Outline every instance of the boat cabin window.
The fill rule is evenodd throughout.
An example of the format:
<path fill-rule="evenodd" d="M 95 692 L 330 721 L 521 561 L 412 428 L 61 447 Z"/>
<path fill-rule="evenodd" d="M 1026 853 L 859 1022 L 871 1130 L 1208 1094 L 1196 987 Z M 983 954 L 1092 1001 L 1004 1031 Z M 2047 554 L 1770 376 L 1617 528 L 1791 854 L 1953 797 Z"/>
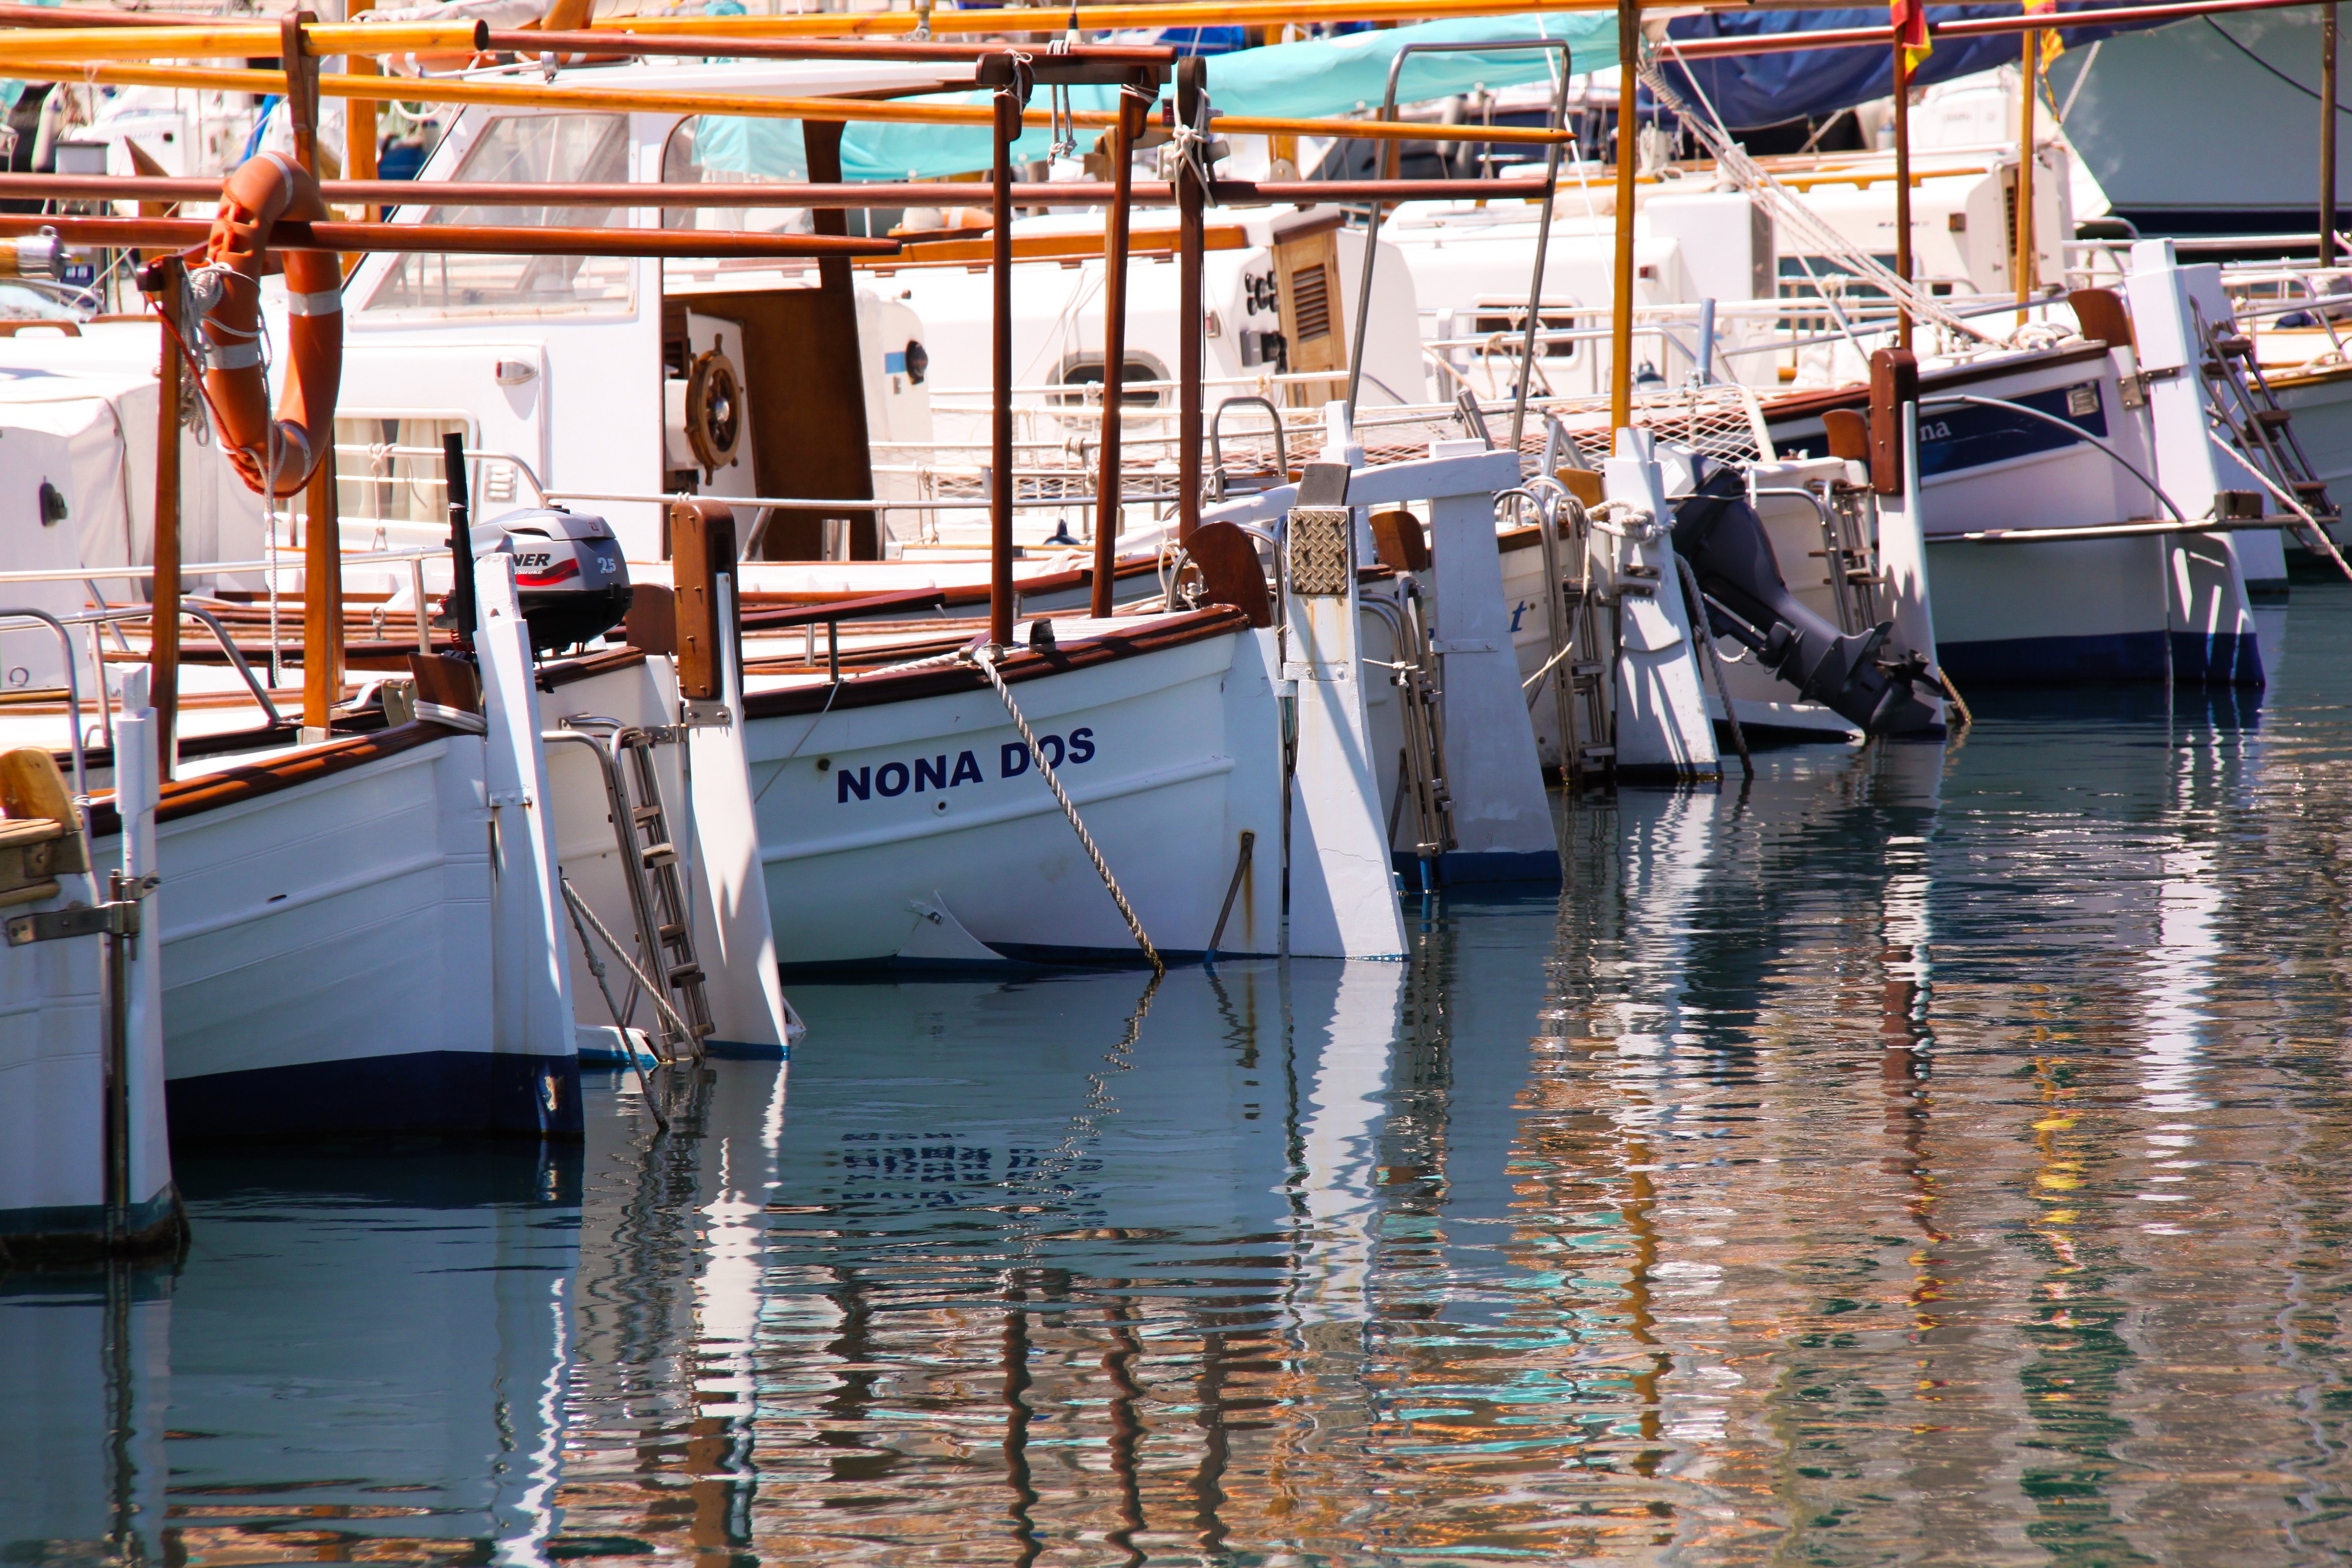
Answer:
<path fill-rule="evenodd" d="M 799 184 L 810 179 L 801 123 L 793 121 L 729 116 L 696 116 L 680 121 L 664 146 L 661 178 L 669 185 Z M 817 285 L 814 262 L 769 259 L 668 261 L 665 267 L 666 288 L 674 292 L 683 288 Z M 668 229 L 804 234 L 814 229 L 808 208 L 756 205 L 738 207 L 669 209 L 663 214 L 663 226 Z"/>
<path fill-rule="evenodd" d="M 1473 353 L 1481 358 L 1515 359 L 1524 346 L 1527 312 L 1525 303 L 1503 304 L 1482 299 L 1469 334 L 1486 340 Z M 1567 332 L 1584 325 L 1574 313 L 1554 313 L 1548 300 L 1538 318 L 1539 332 Z M 1537 353 L 1540 359 L 1567 360 L 1575 358 L 1577 345 L 1574 339 L 1540 340 Z"/>
<path fill-rule="evenodd" d="M 1099 388 L 1106 379 L 1106 363 L 1099 354 L 1082 356 L 1064 365 L 1057 379 L 1061 384 L 1085 388 Z M 1121 384 L 1151 384 L 1171 379 L 1158 363 L 1143 357 L 1129 356 L 1122 363 Z M 1155 406 L 1165 401 L 1162 392 L 1148 387 L 1123 391 L 1120 400 L 1125 406 Z M 1085 395 L 1057 396 L 1058 401 L 1074 404 L 1086 401 Z"/>
<path fill-rule="evenodd" d="M 633 310 L 633 264 L 628 258 L 415 254 L 396 258 L 368 301 L 367 311 L 442 316 L 625 314 Z M 610 112 L 501 116 L 488 121 L 466 152 L 453 177 L 457 181 L 539 184 L 625 182 L 628 180 L 628 117 Z M 605 206 L 435 206 L 426 211 L 425 223 L 596 228 L 625 224 L 627 211 Z"/>

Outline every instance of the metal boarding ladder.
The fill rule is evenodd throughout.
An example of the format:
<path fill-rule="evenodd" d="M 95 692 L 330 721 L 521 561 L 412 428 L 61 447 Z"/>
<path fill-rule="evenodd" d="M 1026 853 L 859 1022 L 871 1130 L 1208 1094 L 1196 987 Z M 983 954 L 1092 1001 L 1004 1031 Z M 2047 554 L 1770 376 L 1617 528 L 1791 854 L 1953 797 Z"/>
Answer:
<path fill-rule="evenodd" d="M 2221 416 L 2237 449 L 2246 461 L 2310 513 L 2323 528 L 2340 521 L 2340 511 L 2332 501 L 2294 433 L 2291 412 L 2281 405 L 2261 366 L 2252 337 L 2227 322 L 2205 322 L 2200 311 L 2196 319 L 2206 350 L 2199 361 L 2210 404 Z M 2325 541 L 2312 541 L 2326 554 Z"/>
<path fill-rule="evenodd" d="M 1602 650 L 1601 612 L 1612 600 L 1592 584 L 1592 531 L 1585 506 L 1558 477 L 1562 464 L 1580 461 L 1575 439 L 1557 416 L 1547 415 L 1545 442 L 1538 469 L 1523 493 L 1535 502 L 1546 582 L 1549 662 L 1555 666 L 1548 680 L 1554 693 L 1562 781 L 1579 784 L 1590 773 L 1613 771 L 1615 755 L 1613 703 L 1606 685 L 1612 673 Z M 1571 574 L 1565 554 L 1572 551 L 1576 569 Z"/>
<path fill-rule="evenodd" d="M 1830 567 L 1841 621 L 1852 620 L 1839 629 L 1849 635 L 1872 628 L 1889 617 L 1881 594 L 1886 581 L 1876 559 L 1874 499 L 1868 487 L 1838 482 L 1826 485 L 1827 503 L 1822 509 L 1825 562 Z"/>
<path fill-rule="evenodd" d="M 1886 582 L 1877 564 L 1874 544 L 1874 499 L 1868 488 L 1838 481 L 1821 480 L 1796 486 L 1749 487 L 1751 504 L 1766 495 L 1804 499 L 1814 508 L 1821 529 L 1822 549 L 1807 552 L 1822 562 L 1840 632 L 1850 636 L 1874 628 L 1887 617 L 1879 595 Z"/>
<path fill-rule="evenodd" d="M 1612 679 L 1612 667 L 1601 650 L 1613 645 L 1602 642 L 1601 611 L 1612 602 L 1592 584 L 1591 528 L 1585 508 L 1574 496 L 1564 496 L 1553 510 L 1558 520 L 1559 542 L 1569 546 L 1578 565 L 1573 576 L 1557 558 L 1547 568 L 1558 603 L 1556 614 L 1561 626 L 1559 650 L 1566 651 L 1569 701 L 1562 705 L 1568 718 L 1560 741 L 1562 773 L 1567 781 L 1581 782 L 1588 773 L 1611 772 L 1615 763 L 1613 709 L 1607 685 Z M 1584 658 L 1576 658 L 1571 649 L 1585 649 Z"/>
<path fill-rule="evenodd" d="M 1401 578 L 1402 590 L 1394 599 L 1369 595 L 1360 603 L 1388 623 L 1398 657 L 1389 666 L 1399 697 L 1402 734 L 1399 787 L 1388 826 L 1389 843 L 1394 844 L 1397 824 L 1408 798 L 1414 808 L 1415 854 L 1426 870 L 1444 853 L 1457 847 L 1450 793 L 1444 776 L 1442 699 L 1438 660 L 1425 622 L 1417 585 L 1409 575 Z"/>
<path fill-rule="evenodd" d="M 703 1042 L 715 1029 L 693 936 L 693 924 L 655 762 L 655 746 L 679 738 L 669 728 L 646 729 L 590 715 L 562 719 L 562 728 L 545 733 L 544 739 L 585 744 L 596 753 L 645 967 L 667 988 L 671 1005 L 690 1028 L 690 1037 L 682 1037 L 676 1025 L 656 1008 L 656 1054 L 666 1061 L 703 1057 Z"/>

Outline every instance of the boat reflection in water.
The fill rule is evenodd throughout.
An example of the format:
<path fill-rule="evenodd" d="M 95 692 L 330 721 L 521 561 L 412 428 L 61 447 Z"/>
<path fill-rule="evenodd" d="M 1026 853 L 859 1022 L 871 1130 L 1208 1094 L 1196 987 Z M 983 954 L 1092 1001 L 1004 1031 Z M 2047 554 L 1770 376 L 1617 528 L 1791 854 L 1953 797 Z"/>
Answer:
<path fill-rule="evenodd" d="M 161 1562 L 165 1481 L 164 1441 L 169 1394 L 170 1275 L 163 1268 L 118 1267 L 110 1270 L 75 1275 L 0 1274 L 0 1563 L 66 1564 Z"/>
<path fill-rule="evenodd" d="M 58 1282 L 19 1274 L 0 1284 L 0 1558 L 37 1562 L 242 1562 L 352 1557 L 442 1560 L 488 1546 L 525 1562 L 552 1534 L 579 1218 L 579 1149 L 432 1146 L 330 1157 L 281 1152 L 186 1158 L 180 1166 L 194 1240 L 180 1270 Z"/>
<path fill-rule="evenodd" d="M 528 1153 L 194 1163 L 186 1172 L 196 1244 L 175 1284 L 13 1287 L 0 1311 L 0 1394 L 54 1415 L 1 1456 L 11 1560 L 232 1563 L 331 1557 L 523 1563 L 2328 1563 L 2351 1553 L 2340 1321 L 2347 1206 L 2344 844 L 2352 840 L 2352 736 L 2336 673 L 2352 667 L 2352 591 L 2304 590 L 2263 711 L 2155 691 L 1980 698 L 1977 730 L 1948 744 L 1763 752 L 1752 784 L 1590 794 L 1563 817 L 1563 891 L 1420 909 L 1410 965 L 1255 962 L 1187 970 L 795 987 L 811 1030 L 793 1064 L 723 1061 L 660 1087 L 667 1129 L 616 1074 L 592 1082 L 578 1173 Z M 26 1510 L 27 1466 L 54 1479 Z"/>
<path fill-rule="evenodd" d="M 1128 1541 L 1137 1530 L 1174 1531 L 1208 1549 L 1224 1538 L 1234 1445 L 1293 1394 L 1283 1368 L 1303 1361 L 1365 1420 L 1356 1372 L 1373 1311 L 1381 1154 L 1404 970 L 1401 965 L 1252 962 L 1150 980 L 1122 972 L 1009 984 L 936 983 L 796 987 L 793 999 L 831 1049 L 805 1049 L 793 1066 L 788 1117 L 766 1064 L 721 1063 L 715 1091 L 656 1139 L 635 1122 L 592 1122 L 586 1250 L 633 1265 L 582 1282 L 573 1447 L 562 1496 L 567 1537 L 716 1548 L 835 1562 L 934 1547 L 1022 1556 L 1054 1540 Z M 609 1159 L 601 1151 L 616 1133 L 638 1152 Z"/>

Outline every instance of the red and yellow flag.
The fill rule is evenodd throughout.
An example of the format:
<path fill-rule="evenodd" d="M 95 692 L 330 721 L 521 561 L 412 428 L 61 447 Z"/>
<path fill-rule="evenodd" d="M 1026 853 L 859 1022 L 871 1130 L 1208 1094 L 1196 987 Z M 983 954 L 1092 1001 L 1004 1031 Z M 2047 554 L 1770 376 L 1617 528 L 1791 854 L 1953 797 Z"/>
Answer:
<path fill-rule="evenodd" d="M 1916 69 L 1919 62 L 1931 53 L 1933 46 L 1927 19 L 1926 0 L 1890 0 L 1890 19 L 1904 57 L 1906 74 Z"/>
<path fill-rule="evenodd" d="M 2055 27 L 2038 30 L 2032 35 L 2039 42 L 2038 58 L 2040 69 L 2046 70 L 2049 65 L 2064 48 L 2062 34 Z M 2022 9 L 2026 15 L 2056 14 L 2057 0 L 2023 0 Z"/>

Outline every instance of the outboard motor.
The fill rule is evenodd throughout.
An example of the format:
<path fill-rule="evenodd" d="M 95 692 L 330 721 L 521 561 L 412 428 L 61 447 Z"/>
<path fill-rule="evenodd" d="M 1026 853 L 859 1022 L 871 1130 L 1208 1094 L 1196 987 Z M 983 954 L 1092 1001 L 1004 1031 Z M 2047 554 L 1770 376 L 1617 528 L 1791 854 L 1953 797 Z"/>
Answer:
<path fill-rule="evenodd" d="M 1926 660 L 1915 651 L 1889 662 L 1878 657 L 1892 629 L 1891 620 L 1853 636 L 1840 631 L 1798 602 L 1787 588 L 1763 523 L 1746 498 L 1744 479 L 1737 469 L 1717 466 L 1676 507 L 1672 539 L 1675 550 L 1691 563 L 1706 601 L 1708 623 L 1716 636 L 1731 637 L 1753 650 L 1780 679 L 1858 726 L 1867 735 L 1905 735 L 1935 728 L 1935 711 L 1913 689 L 1926 675 Z"/>
<path fill-rule="evenodd" d="M 471 538 L 477 557 L 502 551 L 514 556 L 519 603 L 530 628 L 534 652 L 544 654 L 586 641 L 622 623 L 633 596 L 623 548 L 604 518 L 551 508 L 519 510 L 474 526 Z"/>

